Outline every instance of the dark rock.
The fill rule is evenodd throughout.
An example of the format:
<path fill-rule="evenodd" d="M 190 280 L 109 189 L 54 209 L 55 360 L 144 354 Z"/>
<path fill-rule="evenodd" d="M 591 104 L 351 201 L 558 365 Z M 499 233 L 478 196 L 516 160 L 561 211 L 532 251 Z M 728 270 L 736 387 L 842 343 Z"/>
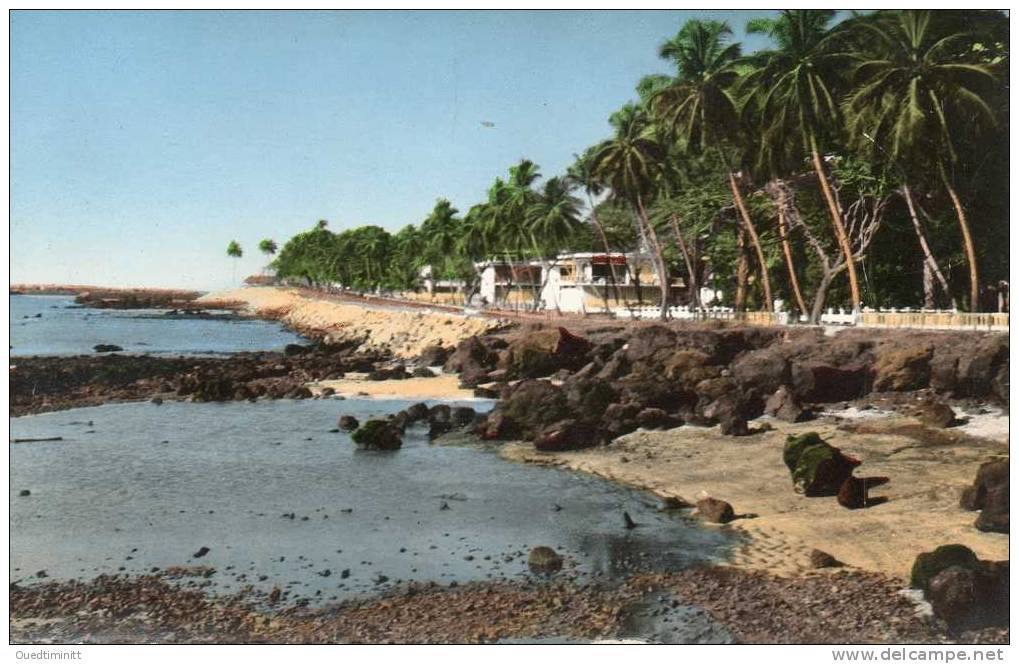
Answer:
<path fill-rule="evenodd" d="M 117 345 L 113 344 L 98 344 L 93 347 L 95 352 L 99 353 L 103 353 L 116 352 L 123 351 L 123 348 Z"/>
<path fill-rule="evenodd" d="M 559 327 L 554 330 L 541 330 L 524 334 L 510 342 L 506 351 L 499 363 L 500 367 L 506 369 L 510 376 L 518 378 L 535 378 L 549 375 L 561 369 L 577 370 L 587 363 L 587 355 L 593 345 L 587 340 L 571 333 L 563 327 Z"/>
<path fill-rule="evenodd" d="M 160 405 L 163 403 L 163 399 L 159 397 L 154 397 L 149 401 L 153 404 L 156 405 Z"/>
<path fill-rule="evenodd" d="M 210 550 L 207 546 L 203 546 L 191 556 L 194 558 L 199 558 L 203 557 L 209 553 Z"/>
<path fill-rule="evenodd" d="M 501 418 L 500 428 L 519 431 L 525 440 L 531 440 L 545 427 L 553 423 L 570 418 L 571 411 L 563 390 L 547 381 L 537 380 L 525 380 L 513 387 L 493 409 L 492 414 L 498 413 Z"/>
<path fill-rule="evenodd" d="M 576 413 L 603 413 L 618 397 L 618 393 L 608 381 L 592 378 L 585 378 L 574 376 L 564 383 L 563 388 L 570 407 Z"/>
<path fill-rule="evenodd" d="M 670 415 L 661 409 L 651 408 L 646 408 L 636 414 L 636 421 L 639 426 L 648 429 L 667 429 L 676 427 L 682 424 L 681 420 Z"/>
<path fill-rule="evenodd" d="M 1007 562 L 1004 563 L 1003 575 L 995 563 L 980 561 L 976 567 L 964 566 L 951 566 L 939 572 L 931 578 L 926 594 L 935 615 L 945 621 L 952 632 L 957 633 L 966 630 L 1008 625 L 1009 601 Z"/>
<path fill-rule="evenodd" d="M 514 421 L 499 410 L 494 410 L 488 414 L 485 420 L 479 427 L 478 433 L 486 440 L 507 440 L 516 438 L 521 435 L 521 429 Z"/>
<path fill-rule="evenodd" d="M 353 440 L 361 449 L 390 450 L 399 449 L 402 445 L 402 440 L 399 430 L 387 421 L 381 420 L 369 420 L 351 434 Z"/>
<path fill-rule="evenodd" d="M 27 489 L 23 489 L 19 491 L 19 496 L 24 497 L 30 496 L 31 495 L 31 491 Z"/>
<path fill-rule="evenodd" d="M 542 573 L 553 573 L 559 571 L 563 565 L 563 557 L 555 552 L 552 548 L 544 546 L 538 546 L 531 550 L 528 557 L 528 566 L 533 572 Z"/>
<path fill-rule="evenodd" d="M 762 399 L 768 395 L 772 394 L 790 380 L 790 369 L 788 361 L 782 354 L 779 349 L 767 348 L 746 353 L 736 359 L 731 366 L 732 376 L 741 386 L 744 391 Z"/>
<path fill-rule="evenodd" d="M 435 376 L 435 375 L 431 369 L 425 366 L 417 367 L 411 372 L 412 376 L 416 378 L 431 378 Z"/>
<path fill-rule="evenodd" d="M 667 379 L 678 382 L 686 388 L 691 389 L 701 381 L 717 377 L 721 371 L 720 367 L 710 365 L 710 357 L 706 354 L 696 350 L 685 349 L 675 351 L 665 359 L 663 366 L 663 373 Z"/>
<path fill-rule="evenodd" d="M 478 337 L 474 336 L 461 341 L 447 359 L 444 365 L 444 371 L 452 373 L 463 373 L 471 370 L 484 371 L 494 369 L 498 357 L 495 351 L 481 341 Z"/>
<path fill-rule="evenodd" d="M 808 496 L 832 495 L 838 493 L 846 479 L 851 476 L 853 469 L 859 465 L 859 461 L 845 455 L 822 439 L 815 431 L 798 436 L 789 436 L 784 446 L 783 459 L 791 474 L 795 490 Z"/>
<path fill-rule="evenodd" d="M 428 409 L 427 419 L 430 424 L 449 424 L 451 420 L 451 414 L 452 410 L 450 406 L 446 404 L 437 404 Z"/>
<path fill-rule="evenodd" d="M 844 566 L 844 563 L 840 562 L 830 554 L 818 549 L 813 549 L 810 553 L 809 559 L 812 568 L 818 569 L 825 568 L 834 568 Z"/>
<path fill-rule="evenodd" d="M 624 511 L 623 513 L 624 527 L 629 530 L 637 528 L 638 524 L 634 522 L 632 518 L 628 512 Z"/>
<path fill-rule="evenodd" d="M 705 418 L 718 421 L 722 435 L 744 436 L 749 434 L 749 430 L 745 407 L 739 396 L 735 394 L 726 394 L 707 406 L 701 411 Z"/>
<path fill-rule="evenodd" d="M 921 389 L 929 385 L 931 369 L 930 364 L 934 348 L 930 345 L 911 344 L 906 345 L 884 344 L 877 349 L 874 364 L 874 391 L 904 391 Z"/>
<path fill-rule="evenodd" d="M 429 408 L 424 402 L 417 402 L 403 411 L 406 413 L 406 420 L 408 423 L 412 423 L 424 420 L 429 418 L 430 412 Z"/>
<path fill-rule="evenodd" d="M 768 414 L 778 419 L 792 423 L 806 421 L 813 419 L 813 412 L 808 408 L 804 408 L 792 392 L 785 386 L 781 386 L 766 401 L 764 411 Z"/>
<path fill-rule="evenodd" d="M 602 442 L 602 435 L 598 428 L 588 423 L 580 422 L 574 419 L 566 419 L 544 427 L 534 439 L 534 445 L 536 450 L 554 452 L 576 450 L 595 446 Z"/>
<path fill-rule="evenodd" d="M 344 415 L 339 418 L 338 425 L 339 428 L 344 431 L 355 431 L 359 426 L 359 422 L 353 415 Z"/>
<path fill-rule="evenodd" d="M 696 504 L 698 515 L 703 519 L 710 522 L 723 524 L 731 521 L 736 517 L 732 505 L 725 501 L 709 497 L 702 499 L 698 500 Z"/>
<path fill-rule="evenodd" d="M 305 399 L 312 398 L 313 394 L 309 388 L 303 385 L 292 388 L 286 395 L 286 398 L 291 399 Z"/>
<path fill-rule="evenodd" d="M 979 566 L 976 554 L 966 546 L 959 544 L 950 544 L 937 547 L 934 551 L 921 553 L 916 558 L 912 567 L 910 577 L 910 585 L 927 593 L 932 579 L 941 572 L 951 567 L 959 567 L 976 570 Z"/>
<path fill-rule="evenodd" d="M 450 423 L 457 428 L 463 428 L 473 424 L 476 418 L 477 414 L 473 408 L 462 406 L 452 408 L 450 415 Z"/>
<path fill-rule="evenodd" d="M 850 509 L 856 509 L 865 508 L 868 503 L 868 485 L 866 480 L 851 475 L 844 480 L 837 493 L 837 502 L 843 507 Z"/>
<path fill-rule="evenodd" d="M 944 428 L 952 425 L 956 420 L 956 416 L 954 410 L 949 406 L 943 402 L 932 400 L 927 400 L 917 405 L 912 414 L 924 425 L 935 428 Z"/>
<path fill-rule="evenodd" d="M 659 507 L 659 511 L 669 511 L 688 508 L 692 506 L 682 499 L 674 496 L 668 496 L 663 498 Z"/>
<path fill-rule="evenodd" d="M 299 355 L 303 355 L 311 351 L 311 347 L 298 344 L 287 344 L 284 348 L 284 356 L 289 357 L 294 357 Z"/>
<path fill-rule="evenodd" d="M 1006 475 L 1004 483 L 999 485 L 988 488 L 984 502 L 983 508 L 974 525 L 979 530 L 987 532 L 1009 533 L 1009 483 Z"/>
<path fill-rule="evenodd" d="M 418 358 L 418 363 L 420 367 L 442 366 L 449 358 L 453 351 L 452 349 L 444 347 L 440 345 L 431 345 L 424 348 Z"/>
<path fill-rule="evenodd" d="M 794 394 L 802 401 L 813 403 L 825 403 L 854 400 L 866 394 L 870 388 L 870 376 L 869 367 L 861 361 L 850 365 L 840 366 L 820 360 L 813 360 L 804 362 L 793 362 L 791 372 L 791 387 Z"/>
<path fill-rule="evenodd" d="M 478 398 L 491 399 L 497 399 L 499 396 L 499 392 L 495 389 L 484 387 L 474 387 L 473 395 Z"/>

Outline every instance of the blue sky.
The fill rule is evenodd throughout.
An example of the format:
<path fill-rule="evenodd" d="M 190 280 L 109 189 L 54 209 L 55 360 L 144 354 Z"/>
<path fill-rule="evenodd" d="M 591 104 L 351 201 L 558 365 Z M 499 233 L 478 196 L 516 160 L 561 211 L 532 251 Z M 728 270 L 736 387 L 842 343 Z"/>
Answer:
<path fill-rule="evenodd" d="M 268 12 L 16 12 L 11 13 L 11 279 L 16 282 L 60 282 L 217 288 L 230 285 L 232 268 L 224 252 L 229 239 L 237 239 L 246 250 L 237 274 L 257 272 L 264 262 L 254 246 L 265 236 L 280 242 L 324 217 L 335 230 L 372 222 L 391 230 L 422 220 L 439 196 L 447 197 L 462 211 L 482 199 L 490 182 L 523 156 L 536 161 L 547 176 L 562 172 L 578 151 L 608 135 L 607 116 L 630 98 L 641 75 L 670 70 L 655 51 L 688 17 L 727 19 L 749 51 L 764 45 L 759 37 L 744 38 L 745 21 L 768 11 Z"/>

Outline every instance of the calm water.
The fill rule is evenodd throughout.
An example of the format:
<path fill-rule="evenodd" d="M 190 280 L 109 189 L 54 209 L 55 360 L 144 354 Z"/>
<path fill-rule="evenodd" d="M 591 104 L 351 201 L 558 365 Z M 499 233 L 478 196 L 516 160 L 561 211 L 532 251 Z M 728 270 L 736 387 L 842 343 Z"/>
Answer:
<path fill-rule="evenodd" d="M 302 339 L 277 323 L 253 319 L 237 320 L 184 319 L 164 317 L 159 310 L 138 311 L 76 308 L 72 296 L 10 296 L 10 314 L 11 352 L 12 356 L 92 354 L 96 344 L 114 344 L 131 353 L 176 354 L 213 354 L 265 350 L 281 350 L 287 343 L 299 343 Z"/>
<path fill-rule="evenodd" d="M 411 430 L 401 451 L 387 453 L 358 451 L 345 434 L 328 432 L 341 414 L 392 413 L 410 402 L 353 399 L 216 404 L 122 404 L 12 419 L 12 438 L 62 436 L 65 440 L 10 445 L 11 506 L 11 579 L 30 581 L 42 569 L 52 578 L 91 577 L 103 572 L 143 572 L 152 567 L 202 563 L 218 568 L 211 590 L 228 591 L 250 583 L 265 591 L 278 584 L 314 601 L 343 598 L 383 588 L 399 580 L 462 581 L 526 576 L 526 554 L 532 546 L 548 545 L 567 555 L 580 575 L 618 576 L 629 562 L 642 561 L 647 568 L 673 568 L 725 556 L 731 541 L 721 531 L 704 528 L 682 517 L 658 512 L 651 497 L 585 475 L 506 462 L 484 448 L 428 445 L 423 430 Z M 621 526 L 623 509 L 642 525 L 629 532 Z M 199 561 L 190 558 L 203 545 L 212 551 Z"/>

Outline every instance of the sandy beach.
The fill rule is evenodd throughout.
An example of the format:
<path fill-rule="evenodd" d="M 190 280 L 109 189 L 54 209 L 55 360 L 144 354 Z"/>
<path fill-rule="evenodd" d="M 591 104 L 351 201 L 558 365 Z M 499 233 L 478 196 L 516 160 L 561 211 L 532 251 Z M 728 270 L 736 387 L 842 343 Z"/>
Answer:
<path fill-rule="evenodd" d="M 269 287 L 247 287 L 209 294 L 199 298 L 196 302 L 211 308 L 218 304 L 242 305 L 241 311 L 251 315 L 279 320 L 288 326 L 299 331 L 321 335 L 331 344 L 357 340 L 364 351 L 388 349 L 397 357 L 410 358 L 419 355 L 424 348 L 435 345 L 450 347 L 467 337 L 485 333 L 500 326 L 500 322 L 491 318 L 471 317 L 436 311 L 369 308 L 320 296 L 315 299 L 305 297 L 296 289 Z"/>
<path fill-rule="evenodd" d="M 992 458 L 1008 457 L 1007 414 L 997 415 L 996 438 L 974 436 L 961 431 L 943 430 L 947 438 L 922 440 L 894 433 L 855 433 L 849 430 L 864 421 L 866 432 L 890 430 L 913 421 L 893 416 L 818 421 L 794 424 L 768 419 L 773 430 L 738 439 L 722 436 L 717 428 L 685 427 L 666 431 L 639 431 L 619 439 L 609 446 L 564 453 L 540 453 L 530 445 L 512 443 L 501 450 L 505 458 L 532 463 L 550 464 L 595 474 L 610 480 L 693 503 L 705 494 L 731 502 L 737 514 L 748 515 L 727 525 L 747 535 L 748 541 L 730 562 L 734 566 L 793 576 L 810 570 L 809 553 L 817 547 L 850 566 L 906 578 L 917 554 L 949 542 L 967 545 L 983 559 L 1008 559 L 1008 534 L 982 533 L 972 526 L 977 514 L 959 509 L 959 493 L 972 482 L 979 464 Z M 886 497 L 887 501 L 866 509 L 848 510 L 838 505 L 834 497 L 805 497 L 795 493 L 780 454 L 787 435 L 815 430 L 834 445 L 862 461 L 857 476 L 888 476 L 889 483 L 871 490 L 871 496 Z"/>

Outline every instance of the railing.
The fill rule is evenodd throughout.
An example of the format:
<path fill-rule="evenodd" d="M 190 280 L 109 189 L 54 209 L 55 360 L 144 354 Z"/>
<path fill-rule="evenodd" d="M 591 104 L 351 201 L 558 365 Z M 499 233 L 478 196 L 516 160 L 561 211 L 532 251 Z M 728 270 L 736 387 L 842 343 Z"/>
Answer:
<path fill-rule="evenodd" d="M 738 312 L 730 307 L 715 306 L 700 308 L 684 306 L 669 307 L 667 311 L 668 318 L 676 320 L 703 320 L 712 319 L 737 321 L 755 324 L 774 324 L 776 319 L 774 314 L 767 312 Z M 618 308 L 611 311 L 617 318 L 639 320 L 651 320 L 660 318 L 661 308 L 657 306 L 639 306 L 641 307 Z"/>
<path fill-rule="evenodd" d="M 956 330 L 961 329 L 995 331 L 1009 331 L 1009 313 L 967 313 L 950 310 L 928 310 L 904 308 L 900 309 L 883 309 L 877 310 L 866 308 L 860 313 L 858 325 L 862 327 L 884 327 L 897 328 L 901 327 Z"/>

